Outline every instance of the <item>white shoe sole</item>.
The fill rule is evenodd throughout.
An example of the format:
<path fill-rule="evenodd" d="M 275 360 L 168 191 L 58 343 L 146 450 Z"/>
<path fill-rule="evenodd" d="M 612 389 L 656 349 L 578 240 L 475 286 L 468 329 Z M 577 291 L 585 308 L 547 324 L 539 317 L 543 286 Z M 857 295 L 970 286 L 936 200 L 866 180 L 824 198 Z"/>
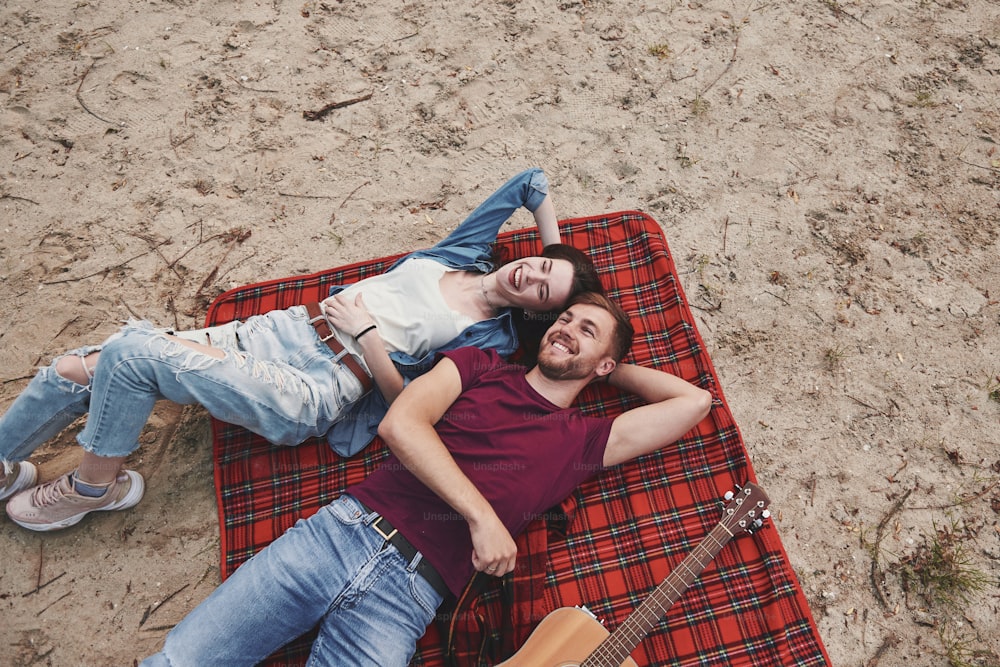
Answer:
<path fill-rule="evenodd" d="M 24 461 L 19 463 L 19 470 L 18 475 L 8 488 L 0 493 L 0 501 L 5 500 L 22 490 L 29 487 L 34 486 L 37 480 L 37 468 L 30 462 Z"/>
<path fill-rule="evenodd" d="M 66 528 L 74 525 L 81 521 L 87 514 L 97 511 L 110 511 L 127 509 L 139 503 L 144 494 L 144 479 L 139 473 L 129 470 L 125 471 L 130 480 L 130 488 L 128 493 L 120 500 L 107 506 L 87 510 L 53 523 L 43 524 L 23 523 L 14 518 L 10 517 L 13 522 L 27 529 L 37 532 L 46 532 Z"/>

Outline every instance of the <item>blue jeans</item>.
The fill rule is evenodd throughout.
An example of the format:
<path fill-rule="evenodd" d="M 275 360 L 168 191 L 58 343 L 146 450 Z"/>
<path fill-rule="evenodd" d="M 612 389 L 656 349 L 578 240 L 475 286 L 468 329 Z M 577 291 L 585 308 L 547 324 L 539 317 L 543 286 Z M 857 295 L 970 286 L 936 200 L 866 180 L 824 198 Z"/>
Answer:
<path fill-rule="evenodd" d="M 402 667 L 408 664 L 419 641 L 443 599 L 416 570 L 420 554 L 408 563 L 394 547 L 388 545 L 370 525 L 377 515 L 366 511 L 354 498 L 346 494 L 295 526 L 244 564 L 166 636 L 163 651 L 142 661 L 142 667 L 187 667 L 253 665 L 317 625 L 320 629 L 307 665 Z"/>
<path fill-rule="evenodd" d="M 346 367 L 334 360 L 333 352 L 319 339 L 302 305 L 210 329 L 177 334 L 185 338 L 206 340 L 206 330 L 213 344 L 226 352 L 222 360 L 187 347 L 145 322 L 131 322 L 99 346 L 83 347 L 66 354 L 82 358 L 99 350 L 100 357 L 89 385 L 80 385 L 56 373 L 56 361 L 41 369 L 0 419 L 0 461 L 21 461 L 79 417 L 89 412 L 87 423 L 76 439 L 86 450 L 105 457 L 123 457 L 138 449 L 139 436 L 157 400 L 168 399 L 181 404 L 200 404 L 220 420 L 244 427 L 278 445 L 296 445 L 311 437 L 324 435 L 362 395 L 362 385 Z"/>

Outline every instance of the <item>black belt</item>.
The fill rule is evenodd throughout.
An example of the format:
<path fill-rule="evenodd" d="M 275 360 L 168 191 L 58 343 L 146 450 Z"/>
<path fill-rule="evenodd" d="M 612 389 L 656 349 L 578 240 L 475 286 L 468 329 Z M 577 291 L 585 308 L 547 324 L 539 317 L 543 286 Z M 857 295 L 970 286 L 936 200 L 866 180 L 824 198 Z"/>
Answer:
<path fill-rule="evenodd" d="M 418 551 L 384 516 L 379 515 L 370 525 L 386 542 L 390 544 L 409 562 L 417 555 Z M 421 558 L 415 570 L 445 599 L 451 591 L 441 576 L 425 558 Z M 374 511 L 358 501 L 365 510 L 369 512 Z"/>

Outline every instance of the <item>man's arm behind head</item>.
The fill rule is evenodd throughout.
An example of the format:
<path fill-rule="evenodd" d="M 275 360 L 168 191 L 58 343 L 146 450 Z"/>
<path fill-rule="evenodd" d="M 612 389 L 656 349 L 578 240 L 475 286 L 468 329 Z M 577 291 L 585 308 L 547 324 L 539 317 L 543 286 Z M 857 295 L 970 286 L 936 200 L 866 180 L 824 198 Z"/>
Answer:
<path fill-rule="evenodd" d="M 645 400 L 648 404 L 625 412 L 614 420 L 603 462 L 606 467 L 616 465 L 661 448 L 678 440 L 708 415 L 713 400 L 710 393 L 671 374 L 655 369 L 627 364 L 619 364 L 609 378 L 609 383 L 624 391 L 631 393 Z"/>

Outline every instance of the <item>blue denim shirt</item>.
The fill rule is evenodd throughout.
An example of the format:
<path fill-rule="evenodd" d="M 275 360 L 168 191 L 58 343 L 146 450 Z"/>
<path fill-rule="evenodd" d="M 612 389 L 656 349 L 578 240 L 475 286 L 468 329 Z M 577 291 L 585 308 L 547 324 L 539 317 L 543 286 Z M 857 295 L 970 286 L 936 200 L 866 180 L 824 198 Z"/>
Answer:
<path fill-rule="evenodd" d="M 413 258 L 432 259 L 454 269 L 487 273 L 494 269 L 491 259 L 492 246 L 502 226 L 518 208 L 523 207 L 532 212 L 540 206 L 548 192 L 548 181 L 541 169 L 533 168 L 516 175 L 481 204 L 456 228 L 444 239 L 431 248 L 414 252 L 396 262 L 388 271 Z M 496 317 L 473 324 L 445 345 L 420 358 L 394 351 L 390 356 L 406 383 L 430 369 L 439 352 L 470 346 L 486 349 L 495 349 L 502 356 L 507 357 L 517 349 L 518 341 L 510 310 L 505 310 Z M 328 443 L 341 456 L 351 456 L 367 446 L 376 435 L 378 426 L 389 406 L 379 391 L 373 390 L 362 398 L 327 434 Z M 331 289 L 330 295 L 338 293 L 347 286 L 337 286 Z"/>

